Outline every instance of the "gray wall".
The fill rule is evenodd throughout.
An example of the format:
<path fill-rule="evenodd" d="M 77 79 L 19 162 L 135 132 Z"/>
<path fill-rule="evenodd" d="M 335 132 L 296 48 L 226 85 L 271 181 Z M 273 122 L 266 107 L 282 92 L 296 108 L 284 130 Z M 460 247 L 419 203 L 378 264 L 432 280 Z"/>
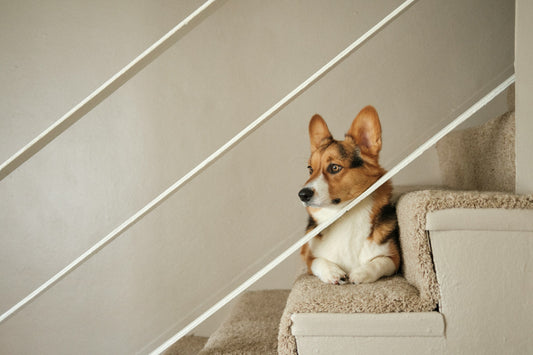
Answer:
<path fill-rule="evenodd" d="M 308 151 L 307 122 L 315 112 L 323 114 L 335 135 L 341 138 L 359 109 L 368 104 L 376 105 L 384 128 L 383 165 L 391 167 L 478 97 L 478 91 L 513 63 L 514 1 L 450 1 L 422 0 L 230 153 L 82 267 L 0 327 L 0 350 L 7 353 L 100 353 L 129 354 L 158 344 L 300 237 L 307 217 L 295 194 L 305 179 Z M 8 308 L 54 274 L 201 161 L 398 5 L 401 1 L 230 1 L 226 2 L 151 65 L 19 169 L 0 182 L 0 270 L 0 310 Z M 1 81 L 0 160 L 5 160 L 197 7 L 201 1 L 32 1 L 0 2 L 0 73 Z M 398 184 L 440 184 L 436 153 L 431 150 L 393 180 Z M 289 288 L 300 265 L 296 255 L 256 287 Z M 478 122 L 506 111 L 504 95 L 478 115 Z M 219 318 L 199 330 L 208 334 Z"/>

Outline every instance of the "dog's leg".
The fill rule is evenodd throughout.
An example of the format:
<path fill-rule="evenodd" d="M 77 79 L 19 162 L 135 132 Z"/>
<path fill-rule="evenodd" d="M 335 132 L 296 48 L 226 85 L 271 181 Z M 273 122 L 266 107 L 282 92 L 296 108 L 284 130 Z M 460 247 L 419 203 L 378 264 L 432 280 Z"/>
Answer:
<path fill-rule="evenodd" d="M 312 273 L 316 276 L 322 281 L 326 283 L 335 284 L 344 284 L 348 282 L 348 278 L 345 271 L 341 269 L 338 265 L 326 259 L 318 257 L 314 259 L 311 265 L 311 269 Z"/>
<path fill-rule="evenodd" d="M 368 283 L 373 282 L 384 276 L 388 276 L 393 275 L 396 271 L 396 267 L 393 261 L 390 257 L 384 256 L 379 256 L 366 263 L 355 269 L 350 273 L 349 278 L 350 282 L 357 284 L 360 283 Z"/>

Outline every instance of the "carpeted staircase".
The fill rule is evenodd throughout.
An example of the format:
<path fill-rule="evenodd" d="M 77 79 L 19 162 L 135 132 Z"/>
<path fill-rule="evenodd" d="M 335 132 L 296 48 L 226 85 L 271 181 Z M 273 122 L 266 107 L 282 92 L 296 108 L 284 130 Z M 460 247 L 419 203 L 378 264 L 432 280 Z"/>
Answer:
<path fill-rule="evenodd" d="M 165 355 L 200 354 L 204 355 L 211 354 L 277 354 L 277 343 L 279 324 L 290 290 L 265 290 L 261 291 L 249 291 L 241 295 L 235 303 L 229 316 L 209 338 L 210 339 L 194 336 L 184 337 L 165 352 Z"/>
<path fill-rule="evenodd" d="M 208 339 L 207 337 L 204 337 L 192 335 L 189 335 L 182 338 L 177 342 L 170 347 L 165 353 L 165 355 L 196 355 L 202 350 L 206 343 Z"/>
<path fill-rule="evenodd" d="M 426 216 L 428 212 L 454 208 L 496 208 L 533 209 L 533 197 L 499 192 L 478 192 L 484 190 L 512 192 L 514 188 L 514 112 L 510 112 L 481 126 L 455 132 L 441 141 L 437 147 L 444 181 L 447 188 L 406 193 L 400 198 L 397 205 L 402 261 L 401 274 L 381 279 L 374 283 L 355 285 L 330 285 L 322 283 L 315 277 L 305 274 L 298 277 L 291 290 L 250 291 L 240 296 L 226 321 L 208 339 L 194 336 L 185 337 L 168 350 L 165 354 L 297 354 L 296 340 L 291 331 L 294 314 L 332 313 L 337 314 L 410 312 L 431 312 L 438 308 L 440 294 L 432 258 L 431 246 L 426 233 Z M 460 188 L 479 190 L 467 192 L 453 191 Z M 514 91 L 510 90 L 510 107 L 514 101 Z"/>

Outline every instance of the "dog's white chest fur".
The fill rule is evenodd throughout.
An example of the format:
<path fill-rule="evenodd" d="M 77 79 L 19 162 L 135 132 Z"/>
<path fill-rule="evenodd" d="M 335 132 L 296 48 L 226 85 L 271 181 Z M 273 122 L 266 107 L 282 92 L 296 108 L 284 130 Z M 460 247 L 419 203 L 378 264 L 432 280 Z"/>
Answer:
<path fill-rule="evenodd" d="M 314 257 L 319 258 L 323 258 L 335 263 L 347 273 L 373 258 L 376 253 L 380 253 L 382 251 L 374 251 L 375 243 L 370 243 L 367 239 L 371 232 L 371 214 L 373 201 L 371 195 L 346 213 L 342 218 L 322 232 L 322 238 L 313 238 L 309 244 L 311 250 Z M 313 213 L 313 218 L 319 223 L 323 222 L 339 211 L 342 207 L 336 206 L 321 209 Z"/>

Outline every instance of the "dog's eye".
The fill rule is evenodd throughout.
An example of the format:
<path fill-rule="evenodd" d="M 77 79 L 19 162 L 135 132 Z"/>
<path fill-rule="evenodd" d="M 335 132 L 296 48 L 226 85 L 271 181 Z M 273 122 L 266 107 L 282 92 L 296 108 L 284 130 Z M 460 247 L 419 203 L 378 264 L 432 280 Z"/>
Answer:
<path fill-rule="evenodd" d="M 343 167 L 337 164 L 330 164 L 327 169 L 328 173 L 333 174 L 335 174 L 339 172 L 343 169 Z"/>
<path fill-rule="evenodd" d="M 309 171 L 310 176 L 313 172 L 313 168 L 310 166 L 307 167 Z"/>

